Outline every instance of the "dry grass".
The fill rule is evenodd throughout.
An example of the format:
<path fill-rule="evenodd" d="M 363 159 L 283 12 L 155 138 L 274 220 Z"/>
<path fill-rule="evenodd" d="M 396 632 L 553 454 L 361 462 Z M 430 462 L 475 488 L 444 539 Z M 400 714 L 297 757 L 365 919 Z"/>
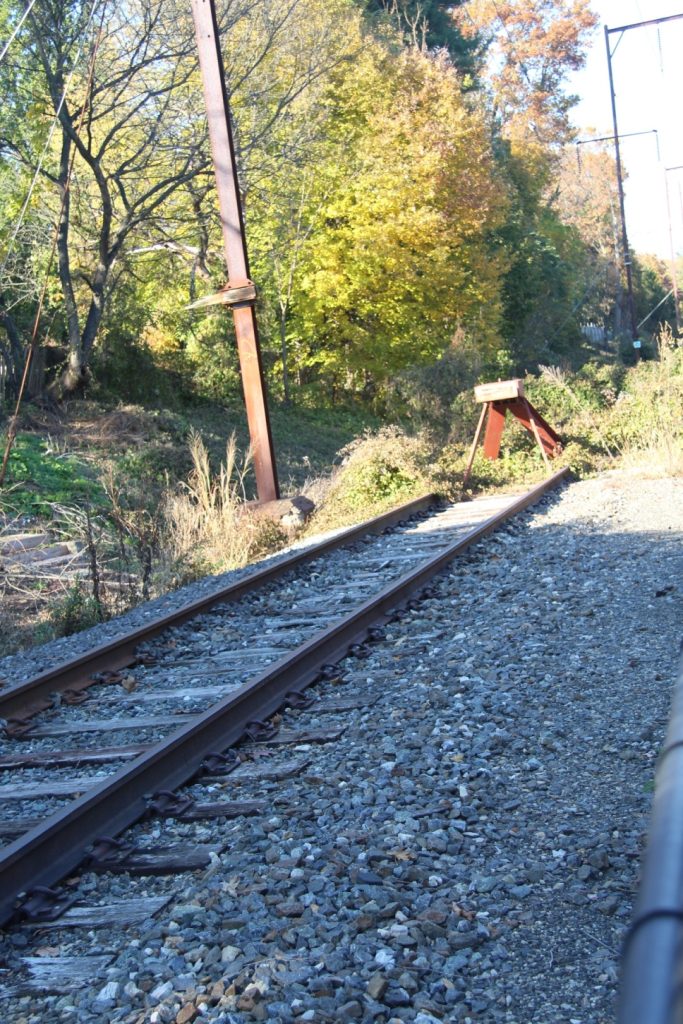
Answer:
<path fill-rule="evenodd" d="M 207 572 L 224 571 L 244 566 L 255 558 L 284 544 L 287 538 L 277 525 L 270 520 L 250 513 L 245 507 L 244 479 L 249 465 L 248 457 L 239 465 L 234 434 L 227 442 L 225 459 L 215 474 L 211 469 L 208 452 L 200 435 L 193 431 L 189 443 L 193 467 L 187 482 L 165 493 L 162 502 L 163 527 L 161 545 L 171 562 L 180 567 L 182 575 L 189 579 Z"/>

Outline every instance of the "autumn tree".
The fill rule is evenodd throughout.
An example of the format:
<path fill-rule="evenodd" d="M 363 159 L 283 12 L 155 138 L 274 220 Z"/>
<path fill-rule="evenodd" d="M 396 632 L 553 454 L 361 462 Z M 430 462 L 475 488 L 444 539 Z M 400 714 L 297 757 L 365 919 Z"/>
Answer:
<path fill-rule="evenodd" d="M 510 140 L 515 147 L 525 145 L 551 147 L 563 142 L 572 134 L 568 114 L 576 99 L 566 93 L 567 76 L 584 65 L 587 40 L 598 22 L 597 15 L 590 9 L 590 0 L 467 0 L 454 14 L 464 36 L 479 34 L 487 46 L 487 68 L 485 75 L 490 91 L 494 116 L 502 136 Z"/>
<path fill-rule="evenodd" d="M 85 378 L 108 303 L 120 281 L 129 282 L 140 266 L 134 255 L 153 252 L 182 257 L 189 264 L 195 287 L 197 274 L 207 277 L 208 221 L 216 222 L 213 182 L 192 20 L 187 5 L 171 0 L 126 0 L 122 3 L 48 0 L 34 7 L 13 52 L 15 58 L 1 66 L 9 112 L 0 123 L 0 162 L 38 172 L 44 186 L 39 193 L 55 217 L 61 206 L 57 267 L 63 306 L 63 321 L 69 358 L 61 381 L 64 392 L 78 389 Z M 292 103 L 348 49 L 339 45 L 345 27 L 335 6 L 332 13 L 308 0 L 234 0 L 220 7 L 221 32 L 228 39 L 226 77 L 237 122 L 236 141 L 244 180 L 254 186 L 268 170 L 268 150 Z M 58 129 L 44 160 L 40 161 L 44 132 L 37 130 L 54 115 Z M 97 50 L 92 88 L 85 83 L 86 59 L 94 44 Z M 67 182 L 72 155 L 75 159 L 70 188 Z M 187 301 L 187 293 L 177 296 L 179 304 Z M 32 82 L 27 95 L 23 82 Z"/>
<path fill-rule="evenodd" d="M 622 275 L 623 266 L 615 157 L 603 144 L 590 144 L 566 148 L 557 164 L 552 186 L 549 193 L 549 201 L 563 222 L 574 227 L 577 231 L 585 248 L 583 271 L 585 282 L 585 299 L 581 311 L 585 320 L 605 321 L 612 317 L 614 331 L 617 336 L 622 328 L 623 298 Z"/>
<path fill-rule="evenodd" d="M 487 43 L 487 60 L 483 78 L 497 156 L 508 197 L 508 215 L 498 237 L 510 260 L 503 287 L 503 333 L 516 372 L 523 372 L 540 359 L 545 361 L 567 351 L 578 334 L 585 249 L 575 226 L 563 222 L 552 201 L 554 175 L 565 144 L 573 136 L 569 116 L 575 98 L 566 93 L 567 76 L 585 62 L 584 47 L 597 21 L 586 0 L 469 0 L 455 12 L 462 32 L 478 33 Z"/>
<path fill-rule="evenodd" d="M 345 159 L 328 159 L 317 188 L 323 196 L 316 227 L 304 246 L 295 317 L 307 361 L 337 385 L 355 390 L 374 386 L 401 367 L 439 356 L 460 323 L 473 329 L 482 348 L 497 346 L 499 262 L 486 237 L 501 220 L 504 203 L 496 176 L 484 119 L 464 102 L 457 73 L 445 55 L 430 55 L 413 48 L 394 59 L 370 46 L 334 85 L 334 102 L 339 105 L 336 126 L 338 151 Z"/>

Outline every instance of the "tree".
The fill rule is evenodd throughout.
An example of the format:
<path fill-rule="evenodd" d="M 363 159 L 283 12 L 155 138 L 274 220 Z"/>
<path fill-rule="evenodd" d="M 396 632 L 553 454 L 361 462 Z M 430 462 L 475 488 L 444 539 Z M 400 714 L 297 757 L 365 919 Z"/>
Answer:
<path fill-rule="evenodd" d="M 432 49 L 445 49 L 462 75 L 471 79 L 475 74 L 481 47 L 479 37 L 470 33 L 464 36 L 459 27 L 453 11 L 466 0 L 456 0 L 450 3 L 442 0 L 367 0 L 367 8 L 371 13 L 387 15 L 408 45 Z"/>
<path fill-rule="evenodd" d="M 82 0 L 47 0 L 35 6 L 21 34 L 22 46 L 15 61 L 0 68 L 10 103 L 0 126 L 0 161 L 36 171 L 45 134 L 35 129 L 54 114 L 59 127 L 40 173 L 46 186 L 40 194 L 55 216 L 61 202 L 57 265 L 69 359 L 61 382 L 63 392 L 77 390 L 85 379 L 107 304 L 121 277 L 136 272 L 129 252 L 158 247 L 191 255 L 193 281 L 198 273 L 206 275 L 207 208 L 215 205 L 202 95 L 195 54 L 194 30 L 187 5 L 175 0 L 102 0 L 96 8 Z M 334 25 L 322 5 L 306 0 L 236 0 L 221 9 L 221 32 L 228 37 L 226 77 L 237 122 L 236 140 L 244 179 L 254 188 L 264 168 L 259 166 L 290 106 L 336 59 L 344 24 Z M 97 52 L 92 89 L 86 89 L 83 61 L 97 37 Z M 66 186 L 72 153 L 76 156 L 70 187 Z M 70 80 L 79 52 L 82 58 Z"/>
<path fill-rule="evenodd" d="M 34 91 L 35 118 L 47 118 L 50 107 L 58 124 L 54 147 L 40 167 L 42 176 L 54 187 L 52 209 L 58 209 L 57 262 L 69 354 L 61 385 L 66 392 L 78 389 L 84 380 L 113 280 L 113 272 L 130 236 L 153 219 L 173 192 L 207 166 L 202 129 L 179 97 L 194 72 L 194 62 L 188 59 L 194 41 L 174 2 L 140 0 L 114 5 L 103 4 L 98 11 L 99 30 L 94 23 L 94 7 L 76 0 L 48 0 L 34 6 L 22 35 L 23 51 L 19 58 L 29 69 Z M 38 151 L 30 134 L 16 132 L 6 123 L 0 142 L 2 155 L 35 170 L 39 167 Z M 91 49 L 82 45 L 83 38 L 90 38 L 98 51 L 91 86 L 86 86 L 83 66 L 76 63 L 77 54 Z M 10 65 L 3 71 L 6 78 L 17 71 Z M 70 166 L 75 156 L 73 173 L 69 182 Z"/>
<path fill-rule="evenodd" d="M 303 247 L 299 290 L 293 307 L 307 362 L 338 386 L 353 389 L 371 388 L 401 367 L 436 357 L 443 352 L 460 323 L 472 328 L 482 349 L 496 348 L 499 313 L 498 294 L 501 262 L 487 244 L 487 236 L 501 221 L 504 204 L 491 153 L 484 119 L 464 102 L 457 73 L 444 54 L 430 55 L 413 48 L 394 59 L 370 46 L 334 87 L 338 152 L 344 154 L 343 162 L 331 151 L 317 192 L 324 197 L 315 228 Z"/>
<path fill-rule="evenodd" d="M 563 222 L 574 227 L 578 233 L 585 248 L 584 266 L 585 298 L 581 311 L 583 318 L 602 322 L 613 315 L 615 335 L 621 332 L 623 291 L 622 282 L 623 258 L 619 225 L 619 207 L 615 160 L 612 152 L 597 143 L 573 148 L 568 147 L 558 163 L 549 199 L 552 206 Z"/>
<path fill-rule="evenodd" d="M 454 14 L 464 36 L 480 34 L 487 47 L 488 62 L 487 78 L 492 97 L 494 114 L 501 133 L 517 148 L 531 144 L 534 148 L 555 146 L 571 135 L 568 113 L 576 99 L 565 93 L 566 80 L 569 73 L 583 66 L 585 59 L 585 45 L 598 20 L 587 0 L 467 0 Z"/>

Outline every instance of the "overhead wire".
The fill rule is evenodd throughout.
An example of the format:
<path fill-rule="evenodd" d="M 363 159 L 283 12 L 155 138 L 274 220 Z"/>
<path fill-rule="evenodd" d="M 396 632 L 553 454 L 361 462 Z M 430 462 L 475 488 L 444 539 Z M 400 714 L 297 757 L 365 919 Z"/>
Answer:
<path fill-rule="evenodd" d="M 47 138 L 37 164 L 26 196 L 8 243 L 0 270 L 0 280 L 2 280 L 5 271 L 12 251 L 25 217 L 34 191 L 41 173 L 44 161 L 50 149 L 52 140 L 58 124 L 60 115 L 70 89 L 71 84 L 82 55 L 88 30 L 91 24 L 97 4 L 100 0 L 93 0 L 87 22 L 81 38 L 78 50 L 51 123 Z"/>
<path fill-rule="evenodd" d="M 22 376 L 13 415 L 8 428 L 7 437 L 0 472 L 0 487 L 4 484 L 9 459 L 16 435 L 19 411 L 28 379 L 29 372 L 37 344 L 43 308 L 49 283 L 49 277 L 57 246 L 62 217 L 65 209 L 70 187 L 77 150 L 75 144 L 72 148 L 63 189 L 59 213 L 56 221 L 49 258 L 34 320 L 30 343 L 27 352 Z M 77 131 L 79 135 L 82 128 L 93 84 L 96 58 L 102 36 L 106 5 L 103 5 L 102 16 L 98 33 L 93 44 L 89 65 L 86 84 L 86 98 L 81 109 Z M 98 0 L 93 1 L 86 29 L 90 25 Z M 66 87 L 60 103 L 59 110 L 63 104 L 66 94 Z M 75 61 L 70 77 L 72 77 L 77 65 Z"/>
<path fill-rule="evenodd" d="M 36 1 L 37 0 L 30 0 L 29 4 L 0 53 L 0 62 L 3 60 L 10 46 L 16 37 L 26 19 L 29 15 Z"/>

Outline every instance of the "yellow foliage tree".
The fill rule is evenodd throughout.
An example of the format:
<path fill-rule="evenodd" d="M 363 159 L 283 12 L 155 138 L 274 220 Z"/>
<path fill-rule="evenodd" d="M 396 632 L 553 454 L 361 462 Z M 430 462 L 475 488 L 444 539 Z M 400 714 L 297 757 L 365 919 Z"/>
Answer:
<path fill-rule="evenodd" d="M 311 233 L 302 252 L 300 284 L 295 310 L 298 329 L 305 339 L 306 359 L 330 370 L 338 383 L 354 390 L 387 377 L 396 369 L 441 355 L 459 325 L 467 326 L 483 348 L 496 348 L 499 313 L 499 283 L 503 268 L 487 240 L 504 215 L 503 190 L 497 180 L 484 117 L 463 98 L 457 74 L 444 55 L 433 56 L 412 48 L 398 57 L 377 46 L 367 46 L 357 61 L 342 71 L 333 93 L 342 115 L 337 122 L 336 154 L 324 167 L 318 189 L 326 197 L 318 212 L 319 230 Z"/>

